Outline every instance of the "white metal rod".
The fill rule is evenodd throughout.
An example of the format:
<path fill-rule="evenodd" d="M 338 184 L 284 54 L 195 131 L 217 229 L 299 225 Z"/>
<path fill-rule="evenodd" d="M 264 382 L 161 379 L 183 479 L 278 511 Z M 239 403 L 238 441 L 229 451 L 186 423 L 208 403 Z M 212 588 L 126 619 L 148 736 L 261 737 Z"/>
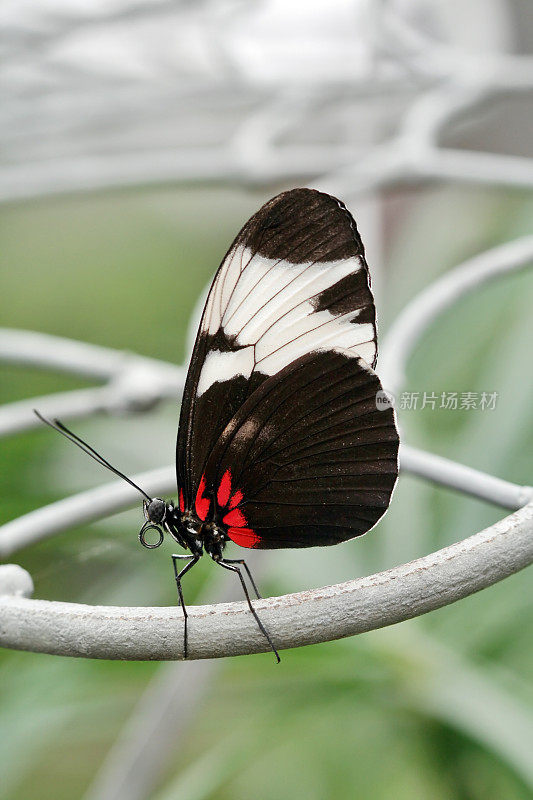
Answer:
<path fill-rule="evenodd" d="M 278 648 L 282 649 L 338 639 L 394 624 L 452 603 L 512 575 L 533 562 L 533 503 L 471 537 L 422 558 L 386 571 L 340 584 L 254 602 L 255 606 Z M 66 656 L 136 660 L 181 660 L 183 653 L 183 617 L 179 607 L 106 607 L 34 600 L 13 596 L 0 597 L 0 646 Z M 190 607 L 189 650 L 191 659 L 212 658 L 262 652 L 270 649 L 244 602 Z"/>
<path fill-rule="evenodd" d="M 533 260 L 533 236 L 526 236 L 487 251 L 465 262 L 435 281 L 415 297 L 403 310 L 389 330 L 382 347 L 378 370 L 385 388 L 393 393 L 397 392 L 404 382 L 406 365 L 414 349 L 421 339 L 423 334 L 438 317 L 462 297 L 490 280 L 519 270 L 531 264 Z"/>
<path fill-rule="evenodd" d="M 142 498 L 138 492 L 123 480 L 117 480 L 55 502 L 19 517 L 0 526 L 0 557 L 5 559 L 16 551 L 57 533 L 94 521 L 130 508 L 138 503 L 140 509 Z M 133 476 L 132 480 L 151 496 L 176 494 L 176 473 L 174 467 L 169 466 L 153 470 Z"/>
<path fill-rule="evenodd" d="M 520 486 L 434 454 L 423 451 L 408 445 L 402 444 L 400 448 L 400 460 L 401 470 L 436 483 L 511 510 L 517 510 L 533 499 L 533 488 L 529 486 Z"/>

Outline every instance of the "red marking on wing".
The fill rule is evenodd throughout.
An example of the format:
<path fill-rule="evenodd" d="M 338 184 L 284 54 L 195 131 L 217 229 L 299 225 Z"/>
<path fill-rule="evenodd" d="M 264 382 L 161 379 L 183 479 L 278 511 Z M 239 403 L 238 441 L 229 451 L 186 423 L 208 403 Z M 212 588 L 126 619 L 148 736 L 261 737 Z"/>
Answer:
<path fill-rule="evenodd" d="M 205 475 L 202 476 L 198 489 L 195 502 L 195 507 L 199 518 L 203 521 L 205 521 L 207 514 L 209 510 L 210 502 L 209 498 L 203 496 L 204 491 L 206 487 Z"/>
<path fill-rule="evenodd" d="M 218 489 L 217 496 L 217 502 L 220 507 L 225 507 L 228 503 L 231 491 L 231 473 L 229 469 L 227 469 L 222 478 Z"/>
<path fill-rule="evenodd" d="M 247 520 L 243 511 L 233 506 L 238 504 L 242 500 L 243 494 L 239 491 L 231 498 L 230 505 L 231 510 L 223 518 L 223 522 L 228 526 L 227 533 L 230 539 L 242 547 L 255 548 L 262 538 L 252 529 L 247 527 Z"/>
<path fill-rule="evenodd" d="M 235 527 L 229 527 L 227 532 L 230 539 L 240 546 L 248 548 L 255 548 L 262 538 L 253 530 L 249 528 Z"/>
<path fill-rule="evenodd" d="M 184 496 L 183 491 L 181 488 L 179 491 L 179 508 L 181 512 L 185 512 Z"/>
<path fill-rule="evenodd" d="M 229 509 L 232 509 L 236 507 L 241 501 L 243 499 L 243 495 L 241 491 L 239 490 L 232 496 L 230 500 L 228 505 Z"/>
<path fill-rule="evenodd" d="M 245 527 L 247 523 L 246 517 L 240 509 L 235 508 L 223 517 L 223 521 L 226 525 L 230 526 L 241 527 Z"/>

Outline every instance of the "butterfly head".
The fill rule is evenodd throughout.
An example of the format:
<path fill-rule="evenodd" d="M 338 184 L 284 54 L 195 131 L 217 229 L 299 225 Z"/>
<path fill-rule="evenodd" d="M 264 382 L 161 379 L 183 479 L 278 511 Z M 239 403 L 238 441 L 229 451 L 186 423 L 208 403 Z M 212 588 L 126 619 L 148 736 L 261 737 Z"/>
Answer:
<path fill-rule="evenodd" d="M 146 498 L 143 502 L 143 509 L 146 520 L 156 525 L 160 525 L 164 522 L 167 515 L 167 504 L 162 498 L 155 498 L 148 501 Z"/>
<path fill-rule="evenodd" d="M 160 498 L 154 498 L 143 500 L 143 510 L 146 521 L 139 532 L 139 541 L 146 549 L 153 549 L 158 547 L 162 544 L 164 537 L 163 527 L 165 520 L 171 511 L 170 505 Z M 150 531 L 155 531 L 158 535 L 158 539 L 154 541 L 147 541 L 146 534 Z"/>

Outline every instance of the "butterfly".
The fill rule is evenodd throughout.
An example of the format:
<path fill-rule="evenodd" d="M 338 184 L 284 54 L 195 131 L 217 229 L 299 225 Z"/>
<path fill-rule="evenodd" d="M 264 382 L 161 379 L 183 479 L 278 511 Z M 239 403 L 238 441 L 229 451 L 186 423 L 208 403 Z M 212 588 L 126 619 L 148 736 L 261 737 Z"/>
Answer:
<path fill-rule="evenodd" d="M 238 574 L 249 608 L 279 662 L 279 652 L 251 602 L 243 571 L 257 596 L 261 597 L 244 559 L 226 558 L 225 549 L 229 542 L 251 549 L 295 548 L 333 545 L 367 533 L 386 512 L 398 474 L 399 438 L 392 406 L 376 402 L 383 390 L 375 369 L 377 354 L 376 314 L 364 249 L 354 219 L 341 200 L 316 190 L 298 187 L 275 196 L 247 221 L 233 242 L 214 277 L 202 315 L 184 388 L 176 448 L 177 502 L 151 497 L 59 421 L 43 420 L 142 492 L 145 521 L 138 538 L 148 549 L 160 546 L 166 533 L 187 552 L 172 555 L 174 575 L 184 618 L 184 658 L 188 651 L 187 616 L 181 578 L 207 553 L 219 566 Z M 155 530 L 159 538 L 151 543 L 146 534 Z"/>

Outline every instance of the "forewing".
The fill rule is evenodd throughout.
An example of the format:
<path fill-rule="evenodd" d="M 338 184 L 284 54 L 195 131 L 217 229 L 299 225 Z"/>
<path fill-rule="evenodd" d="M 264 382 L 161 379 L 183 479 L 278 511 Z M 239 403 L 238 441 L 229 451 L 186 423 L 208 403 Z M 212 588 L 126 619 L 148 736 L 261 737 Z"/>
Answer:
<path fill-rule="evenodd" d="M 249 398 L 228 425 L 208 461 L 202 481 L 206 495 L 214 499 L 216 521 L 226 526 L 229 537 L 241 546 L 260 548 L 306 547 L 332 544 L 364 534 L 373 527 L 387 509 L 398 473 L 398 452 L 399 440 L 392 408 L 377 410 L 376 393 L 382 388 L 377 375 L 366 363 L 343 352 L 321 351 L 304 356 L 264 382 Z"/>
<path fill-rule="evenodd" d="M 353 219 L 342 203 L 331 196 L 310 189 L 295 189 L 277 196 L 262 207 L 245 225 L 233 243 L 215 277 L 205 307 L 193 353 L 184 391 L 177 447 L 177 468 L 182 507 L 193 508 L 205 462 L 226 426 L 250 395 L 264 382 L 303 355 L 321 348 L 342 348 L 373 366 L 376 358 L 375 312 L 363 247 Z"/>

